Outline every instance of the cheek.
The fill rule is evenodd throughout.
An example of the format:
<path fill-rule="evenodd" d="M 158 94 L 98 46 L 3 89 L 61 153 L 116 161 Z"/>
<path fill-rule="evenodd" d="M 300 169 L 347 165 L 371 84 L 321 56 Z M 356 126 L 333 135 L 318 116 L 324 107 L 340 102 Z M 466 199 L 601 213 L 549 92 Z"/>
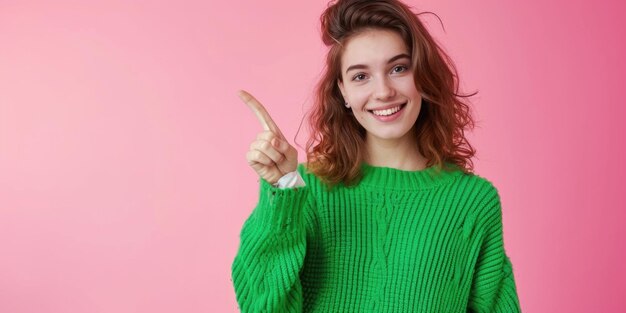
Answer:
<path fill-rule="evenodd" d="M 414 81 L 412 78 L 408 78 L 408 79 L 402 81 L 399 86 L 404 92 L 405 94 L 409 94 L 414 96 L 419 95 L 419 93 L 414 83 Z"/>
<path fill-rule="evenodd" d="M 346 95 L 350 104 L 354 107 L 356 108 L 360 108 L 364 106 L 367 102 L 368 97 L 365 88 L 353 88 L 349 90 L 346 90 Z"/>

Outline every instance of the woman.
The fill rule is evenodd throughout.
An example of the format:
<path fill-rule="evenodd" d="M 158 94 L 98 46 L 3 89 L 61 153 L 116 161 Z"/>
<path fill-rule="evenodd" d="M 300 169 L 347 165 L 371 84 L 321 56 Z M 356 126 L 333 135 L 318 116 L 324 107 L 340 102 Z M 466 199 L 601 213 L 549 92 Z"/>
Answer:
<path fill-rule="evenodd" d="M 365 1 L 339 0 L 328 7 L 321 17 L 323 42 L 329 47 L 325 74 L 318 86 L 316 103 L 311 118 L 312 134 L 307 146 L 307 164 L 298 164 L 296 151 L 287 141 L 262 105 L 244 90 L 239 95 L 257 115 L 265 129 L 251 145 L 247 158 L 250 165 L 261 177 L 259 203 L 242 227 L 240 247 L 232 266 L 232 276 L 237 299 L 242 312 L 520 312 L 511 262 L 504 251 L 500 200 L 497 189 L 486 179 L 472 173 L 471 157 L 476 153 L 463 135 L 466 127 L 473 127 L 468 105 L 461 101 L 454 66 L 417 17 L 406 5 L 395 0 Z"/>

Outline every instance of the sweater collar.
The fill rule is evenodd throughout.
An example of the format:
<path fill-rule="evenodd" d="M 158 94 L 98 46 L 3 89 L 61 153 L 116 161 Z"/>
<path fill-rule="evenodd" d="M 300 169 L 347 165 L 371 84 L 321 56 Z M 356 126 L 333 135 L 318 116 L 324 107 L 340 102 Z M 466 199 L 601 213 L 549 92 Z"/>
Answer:
<path fill-rule="evenodd" d="M 436 166 L 432 166 L 422 170 L 410 171 L 387 167 L 375 166 L 362 162 L 361 167 L 363 175 L 360 184 L 377 187 L 378 188 L 402 190 L 421 189 L 429 188 L 448 183 L 454 180 L 455 178 L 464 173 L 457 166 L 451 163 L 445 163 L 454 169 L 447 170 L 443 170 Z"/>

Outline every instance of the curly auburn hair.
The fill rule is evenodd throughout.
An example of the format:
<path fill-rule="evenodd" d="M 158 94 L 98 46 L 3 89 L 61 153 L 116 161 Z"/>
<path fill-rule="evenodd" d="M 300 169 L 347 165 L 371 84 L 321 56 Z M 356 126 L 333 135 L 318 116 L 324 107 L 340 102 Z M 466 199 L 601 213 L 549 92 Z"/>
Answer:
<path fill-rule="evenodd" d="M 316 88 L 314 104 L 309 121 L 311 132 L 306 145 L 307 161 L 307 170 L 317 176 L 330 188 L 340 183 L 348 186 L 357 184 L 362 176 L 361 165 L 365 155 L 365 130 L 353 116 L 351 110 L 344 107 L 344 101 L 337 84 L 341 79 L 341 58 L 347 40 L 368 29 L 382 29 L 396 31 L 410 50 L 416 87 L 422 95 L 422 108 L 415 124 L 411 130 L 417 134 L 419 151 L 428 160 L 426 167 L 437 166 L 437 170 L 450 170 L 457 168 L 466 173 L 473 172 L 472 158 L 476 152 L 464 135 L 464 128 L 474 129 L 469 105 L 460 99 L 477 94 L 460 95 L 456 67 L 450 58 L 436 42 L 409 6 L 397 0 L 333 0 L 320 17 L 322 39 L 328 50 L 324 72 Z"/>

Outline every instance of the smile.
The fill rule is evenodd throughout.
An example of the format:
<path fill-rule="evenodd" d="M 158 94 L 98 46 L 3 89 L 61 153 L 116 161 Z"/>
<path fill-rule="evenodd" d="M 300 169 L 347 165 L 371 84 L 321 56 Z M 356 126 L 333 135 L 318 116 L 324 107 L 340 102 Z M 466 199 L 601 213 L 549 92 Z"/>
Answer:
<path fill-rule="evenodd" d="M 369 111 L 376 115 L 383 116 L 387 116 L 397 112 L 398 111 L 399 111 L 404 104 L 403 104 L 396 107 L 388 109 L 382 110 L 373 110 Z"/>
<path fill-rule="evenodd" d="M 396 117 L 398 117 L 406 106 L 407 102 L 402 104 L 396 107 L 383 110 L 368 110 L 369 112 L 373 114 L 375 118 L 381 121 L 390 121 L 395 120 Z"/>

